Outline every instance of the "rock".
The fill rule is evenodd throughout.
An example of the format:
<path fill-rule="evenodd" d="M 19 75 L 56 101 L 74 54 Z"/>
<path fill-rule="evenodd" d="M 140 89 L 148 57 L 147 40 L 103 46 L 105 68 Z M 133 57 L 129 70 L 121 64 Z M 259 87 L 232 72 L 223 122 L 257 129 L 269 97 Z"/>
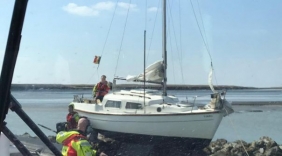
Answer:
<path fill-rule="evenodd" d="M 205 154 L 209 155 L 212 154 L 209 148 L 207 147 L 206 147 L 202 150 L 206 153 Z"/>
<path fill-rule="evenodd" d="M 256 142 L 255 145 L 257 148 L 265 148 L 265 144 L 263 140 L 260 140 Z"/>
<path fill-rule="evenodd" d="M 264 143 L 267 149 L 271 148 L 272 147 L 277 146 L 277 143 L 270 138 L 266 136 L 264 136 L 259 139 L 262 140 Z"/>
<path fill-rule="evenodd" d="M 218 139 L 215 141 L 211 142 L 209 146 L 207 148 L 211 153 L 215 153 L 220 150 L 221 150 L 223 146 L 227 143 L 227 140 L 223 139 Z"/>
<path fill-rule="evenodd" d="M 278 146 L 274 146 L 276 147 L 273 147 L 265 151 L 265 156 L 282 156 L 282 151 Z"/>
<path fill-rule="evenodd" d="M 160 156 L 165 155 L 170 156 L 174 155 L 181 156 L 188 156 L 186 155 L 197 156 L 207 155 L 214 156 L 268 156 L 282 156 L 282 145 L 279 146 L 275 141 L 268 137 L 262 137 L 257 141 L 253 141 L 252 143 L 248 143 L 242 140 L 237 140 L 233 142 L 228 142 L 224 139 L 219 139 L 210 143 L 207 147 L 202 150 L 198 149 L 187 148 L 187 146 L 180 147 L 178 146 L 170 146 L 173 144 L 168 144 L 165 142 L 159 145 L 153 145 L 134 143 L 126 143 L 122 141 L 117 141 L 98 134 L 98 141 L 93 144 L 96 148 L 96 149 L 109 155 L 110 156 L 135 155 Z M 19 139 L 33 152 L 44 154 L 49 154 L 51 153 L 46 146 L 42 143 L 38 137 L 32 137 L 27 133 L 23 133 L 25 134 L 19 136 Z M 61 149 L 61 144 L 56 144 L 56 140 L 55 136 L 48 136 L 49 140 L 59 149 Z"/>
<path fill-rule="evenodd" d="M 262 155 L 264 153 L 264 149 L 262 148 L 260 148 L 259 151 Z"/>
<path fill-rule="evenodd" d="M 229 155 L 229 154 L 222 151 L 219 151 L 215 153 L 209 156 L 225 156 Z"/>
<path fill-rule="evenodd" d="M 215 141 L 216 145 L 221 146 L 222 146 L 227 143 L 227 140 L 223 139 L 218 139 Z"/>
<path fill-rule="evenodd" d="M 253 156 L 265 156 L 265 155 L 258 152 L 253 154 L 255 155 Z"/>
<path fill-rule="evenodd" d="M 232 148 L 233 148 L 231 144 L 225 144 L 223 148 L 215 153 L 214 155 L 216 156 L 225 155 L 223 156 L 229 155 L 232 153 L 230 152 Z"/>
<path fill-rule="evenodd" d="M 245 147 L 248 146 L 248 143 L 243 140 L 237 140 L 233 142 L 241 145 L 243 144 Z"/>
<path fill-rule="evenodd" d="M 252 153 L 257 150 L 258 150 L 258 146 L 257 148 L 256 143 L 255 141 L 251 143 L 247 149 L 246 149 L 248 153 Z"/>
<path fill-rule="evenodd" d="M 56 136 L 48 136 L 48 139 L 53 143 L 57 143 L 56 140 Z"/>
<path fill-rule="evenodd" d="M 25 132 L 25 133 L 21 135 L 25 137 L 30 137 L 31 139 L 31 135 L 29 133 Z"/>
<path fill-rule="evenodd" d="M 258 156 L 275 155 L 279 155 L 282 151 L 282 149 L 278 146 L 274 146 L 278 144 L 270 138 L 268 137 L 262 137 L 257 141 L 253 141 L 252 143 L 248 143 L 242 140 L 237 140 L 233 142 L 229 143 L 225 140 L 223 139 L 219 139 L 215 141 L 210 143 L 210 145 L 203 150 L 205 153 L 211 156 L 221 156 L 225 155 L 236 156 L 247 156 L 245 155 L 254 156 Z"/>
<path fill-rule="evenodd" d="M 221 150 L 221 147 L 217 146 L 213 147 L 211 147 L 211 153 L 216 153 L 217 151 Z"/>

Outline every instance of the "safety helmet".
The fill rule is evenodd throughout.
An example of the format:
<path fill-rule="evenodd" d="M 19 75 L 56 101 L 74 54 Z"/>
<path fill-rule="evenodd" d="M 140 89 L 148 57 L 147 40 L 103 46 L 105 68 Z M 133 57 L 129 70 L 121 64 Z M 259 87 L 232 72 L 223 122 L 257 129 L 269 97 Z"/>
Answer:
<path fill-rule="evenodd" d="M 67 106 L 69 107 L 73 107 L 74 109 L 74 103 L 72 102 Z"/>

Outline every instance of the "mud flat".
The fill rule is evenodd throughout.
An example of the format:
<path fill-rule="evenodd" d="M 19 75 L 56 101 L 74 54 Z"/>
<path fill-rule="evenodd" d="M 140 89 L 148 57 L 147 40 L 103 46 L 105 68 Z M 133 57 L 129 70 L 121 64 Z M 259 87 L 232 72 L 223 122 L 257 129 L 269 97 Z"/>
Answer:
<path fill-rule="evenodd" d="M 232 105 L 236 105 L 238 106 L 242 105 L 243 107 L 243 105 L 250 106 L 256 106 L 271 105 L 279 105 L 277 106 L 281 105 L 282 107 L 282 101 L 234 101 L 233 100 Z"/>

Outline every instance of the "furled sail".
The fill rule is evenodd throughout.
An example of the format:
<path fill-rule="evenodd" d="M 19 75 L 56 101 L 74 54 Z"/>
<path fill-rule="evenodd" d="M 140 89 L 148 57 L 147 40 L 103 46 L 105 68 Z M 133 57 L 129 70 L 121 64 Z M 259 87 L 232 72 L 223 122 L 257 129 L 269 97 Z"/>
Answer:
<path fill-rule="evenodd" d="M 161 82 L 163 80 L 164 74 L 163 65 L 163 61 L 158 61 L 148 66 L 145 70 L 145 80 L 148 81 Z M 133 81 L 137 80 L 142 81 L 144 80 L 144 73 L 143 73 L 136 76 L 132 76 L 130 75 L 126 77 L 126 80 L 129 81 Z"/>
<path fill-rule="evenodd" d="M 209 75 L 208 82 L 211 90 L 215 93 L 215 89 L 214 89 L 212 81 L 213 73 L 213 68 L 211 68 Z"/>

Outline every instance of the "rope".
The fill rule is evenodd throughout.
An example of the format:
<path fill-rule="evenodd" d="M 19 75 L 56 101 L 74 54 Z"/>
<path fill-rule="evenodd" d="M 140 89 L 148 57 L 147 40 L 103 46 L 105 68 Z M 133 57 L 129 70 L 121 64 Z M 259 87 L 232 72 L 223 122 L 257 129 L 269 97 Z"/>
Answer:
<path fill-rule="evenodd" d="M 205 46 L 210 58 L 211 62 L 211 67 L 214 73 L 214 77 L 215 77 L 216 84 L 218 84 L 215 71 L 214 70 L 212 62 L 213 62 L 212 59 L 210 52 L 210 51 L 207 40 L 205 29 L 203 22 L 201 11 L 199 6 L 199 2 L 197 1 L 198 6 L 200 14 L 200 16 L 202 23 L 203 27 L 204 35 L 203 34 L 199 25 L 199 24 L 194 8 L 192 1 L 193 0 L 190 0 L 191 5 L 195 19 L 200 32 L 202 38 Z M 204 37 L 205 35 L 205 39 Z"/>
<path fill-rule="evenodd" d="M 199 25 L 198 19 L 197 19 L 193 4 L 191 0 L 190 1 L 192 8 L 195 19 L 200 32 L 202 38 L 205 46 L 210 58 L 210 59 L 212 63 L 212 58 L 208 47 L 202 33 L 201 29 Z"/>
<path fill-rule="evenodd" d="M 180 33 L 179 31 L 180 43 L 180 55 L 181 61 L 180 59 L 181 64 L 181 68 L 182 74 L 181 72 L 182 80 L 183 84 L 185 84 L 183 73 L 183 68 L 182 70 L 183 64 L 183 59 L 182 61 L 183 56 L 182 53 L 183 55 L 182 50 L 182 33 L 181 18 L 182 20 L 181 15 L 181 1 L 179 0 L 179 18 L 180 24 L 179 22 L 179 27 Z"/>
<path fill-rule="evenodd" d="M 145 31 L 147 28 L 147 0 L 145 2 Z"/>
<path fill-rule="evenodd" d="M 117 4 L 119 0 L 117 0 L 116 3 L 115 10 L 114 8 L 113 16 L 112 16 L 109 28 L 107 32 L 106 38 L 103 46 L 101 54 L 101 58 L 102 58 L 106 44 L 108 39 L 109 33 L 111 29 L 112 24 L 115 14 L 117 6 Z M 95 71 L 97 71 L 93 73 L 87 82 L 87 84 L 88 84 L 96 72 L 98 73 L 98 71 L 100 65 L 101 59 L 100 61 Z M 98 75 L 100 74 L 96 74 Z"/>
<path fill-rule="evenodd" d="M 91 76 L 87 82 L 87 84 L 88 84 L 96 72 L 98 72 L 98 69 L 95 70 L 95 71 Z M 97 73 L 97 75 L 98 75 L 98 74 Z"/>
<path fill-rule="evenodd" d="M 203 31 L 205 36 L 207 47 L 209 50 L 210 51 L 208 42 L 206 41 L 208 40 L 206 34 L 205 28 L 203 20 L 201 11 L 199 3 L 199 1 L 197 0 L 198 10 L 199 8 L 200 17 L 203 27 Z M 214 73 L 214 77 L 215 77 L 216 84 L 218 84 L 215 71 L 212 64 L 212 59 L 211 61 L 211 67 Z"/>
<path fill-rule="evenodd" d="M 109 33 L 111 29 L 112 23 L 115 16 L 115 13 L 118 5 L 117 5 L 119 0 L 117 0 L 116 3 L 112 18 L 111 19 L 110 25 L 107 33 L 105 42 L 104 43 L 101 55 L 101 59 L 102 57 L 102 56 L 104 52 L 105 47 L 108 39 Z M 100 64 L 99 62 L 97 69 L 98 70 Z"/>
<path fill-rule="evenodd" d="M 228 117 L 227 117 L 229 120 L 233 129 L 235 132 L 236 137 L 240 139 L 237 140 L 239 140 L 244 150 L 247 155 L 248 156 L 249 156 L 249 155 L 244 145 L 243 144 L 243 143 L 240 136 L 238 134 L 235 128 L 234 124 L 230 118 Z M 225 108 L 225 110 L 227 114 L 227 110 Z"/>
<path fill-rule="evenodd" d="M 209 49 L 209 46 L 207 40 L 208 40 L 206 34 L 205 27 L 203 21 L 202 15 L 200 7 L 198 0 L 197 0 L 198 10 L 199 8 L 200 17 L 202 24 L 203 28 L 204 36 L 206 40 L 207 48 Z M 209 51 L 210 51 L 211 50 L 209 50 Z"/>
<path fill-rule="evenodd" d="M 170 23 L 172 23 L 172 27 L 175 40 L 175 43 L 178 55 L 179 59 L 178 57 L 179 60 L 181 73 L 182 75 L 182 82 L 184 82 L 183 73 L 182 59 L 180 55 L 181 55 L 179 52 L 179 48 L 177 42 L 175 30 L 173 22 L 172 13 L 171 12 L 170 5 L 168 5 L 169 7 L 168 6 L 170 18 L 172 22 Z"/>
<path fill-rule="evenodd" d="M 175 75 L 174 68 L 173 55 L 171 55 L 172 57 L 171 58 L 172 62 L 172 66 L 173 70 L 172 69 L 173 72 L 173 76 L 174 82 L 175 84 Z M 169 44 L 170 42 L 171 53 L 173 53 L 172 46 L 172 44 L 171 37 L 169 37 L 169 42 L 170 40 Z M 168 36 L 171 36 L 170 35 L 170 31 L 168 31 Z"/>
<path fill-rule="evenodd" d="M 153 28 L 153 30 L 151 36 L 151 40 L 149 45 L 148 52 L 151 52 L 150 51 L 150 50 L 153 38 L 155 27 L 158 14 L 158 13 L 159 12 L 157 8 L 157 13 L 156 14 L 154 23 Z M 146 59 L 146 61 L 148 61 L 149 55 L 149 53 L 148 53 Z M 162 0 L 159 0 L 158 5 L 158 9 L 160 6 L 160 1 Z"/>
<path fill-rule="evenodd" d="M 126 19 L 123 32 L 122 37 L 121 44 L 120 45 L 118 57 L 117 62 L 117 66 L 116 64 L 114 76 L 115 78 L 116 74 L 116 73 L 119 61 L 120 54 L 123 42 L 125 31 L 127 23 L 128 16 L 130 8 L 131 2 L 131 0 L 130 0 L 129 5 L 127 12 Z"/>

